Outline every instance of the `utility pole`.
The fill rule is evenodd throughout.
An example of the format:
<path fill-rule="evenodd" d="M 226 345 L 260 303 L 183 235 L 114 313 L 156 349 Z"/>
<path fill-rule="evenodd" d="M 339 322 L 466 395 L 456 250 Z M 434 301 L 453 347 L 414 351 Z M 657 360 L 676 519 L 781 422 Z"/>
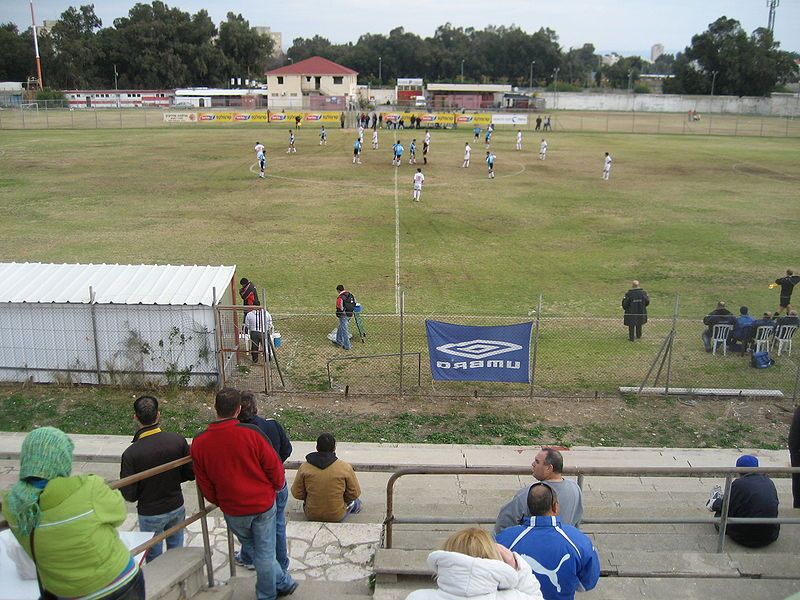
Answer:
<path fill-rule="evenodd" d="M 116 66 L 116 64 L 114 64 L 114 74 L 115 90 L 117 102 L 117 107 L 119 110 L 120 106 L 120 101 L 118 87 L 118 74 Z"/>
<path fill-rule="evenodd" d="M 380 56 L 378 57 L 379 63 L 379 88 L 382 84 L 382 57 Z"/>
<path fill-rule="evenodd" d="M 463 58 L 461 61 L 461 82 L 463 85 L 464 81 L 464 65 L 465 61 Z"/>
<path fill-rule="evenodd" d="M 710 96 L 713 98 L 715 89 L 715 82 L 718 71 L 713 69 L 712 74 L 712 83 Z"/>
<path fill-rule="evenodd" d="M 633 70 L 629 68 L 628 73 L 628 93 L 631 93 L 632 89 L 632 74 Z"/>
<path fill-rule="evenodd" d="M 774 30 L 776 10 L 780 3 L 780 0 L 767 0 L 766 3 L 769 9 L 768 28 L 772 33 Z"/>
<path fill-rule="evenodd" d="M 533 68 L 536 62 L 535 60 L 530 62 L 530 79 L 529 86 L 532 90 L 533 86 Z"/>
<path fill-rule="evenodd" d="M 33 2 L 33 0 L 30 0 L 30 8 L 32 21 L 32 25 L 35 53 L 35 62 L 37 70 L 38 84 L 40 90 L 44 88 L 42 73 L 41 63 L 38 44 L 37 26 L 36 26 Z"/>
<path fill-rule="evenodd" d="M 560 68 L 556 67 L 554 70 L 554 97 L 555 103 L 554 101 L 555 108 L 557 111 L 558 105 L 558 75 Z"/>

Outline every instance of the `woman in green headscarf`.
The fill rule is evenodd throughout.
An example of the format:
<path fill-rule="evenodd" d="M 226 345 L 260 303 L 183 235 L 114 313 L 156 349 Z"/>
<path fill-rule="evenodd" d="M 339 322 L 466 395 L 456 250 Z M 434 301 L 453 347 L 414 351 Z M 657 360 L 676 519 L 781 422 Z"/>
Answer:
<path fill-rule="evenodd" d="M 143 575 L 117 533 L 117 527 L 122 524 L 126 516 L 124 501 L 119 491 L 111 490 L 101 478 L 95 475 L 71 475 L 73 443 L 65 433 L 53 427 L 43 427 L 34 430 L 27 435 L 21 447 L 19 480 L 3 498 L 3 513 L 13 533 L 29 555 L 34 555 L 40 582 L 44 590 L 60 598 L 92 600 L 145 600 Z"/>

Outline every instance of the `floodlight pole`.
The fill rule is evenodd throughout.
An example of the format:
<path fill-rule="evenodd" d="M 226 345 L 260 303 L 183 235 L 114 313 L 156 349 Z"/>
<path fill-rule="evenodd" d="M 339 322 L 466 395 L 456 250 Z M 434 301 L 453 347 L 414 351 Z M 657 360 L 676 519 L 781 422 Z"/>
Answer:
<path fill-rule="evenodd" d="M 530 62 L 530 79 L 529 86 L 532 90 L 533 86 L 533 68 L 536 62 L 535 60 Z"/>
<path fill-rule="evenodd" d="M 631 93 L 632 73 L 633 72 L 632 69 L 629 69 L 628 72 L 628 93 Z"/>
<path fill-rule="evenodd" d="M 379 65 L 379 87 L 382 86 L 382 57 L 380 56 L 378 57 Z"/>
<path fill-rule="evenodd" d="M 461 79 L 462 85 L 464 82 L 464 65 L 465 61 L 463 58 L 461 61 Z"/>
<path fill-rule="evenodd" d="M 114 64 L 114 72 L 115 90 L 117 102 L 117 107 L 119 110 L 120 106 L 120 101 L 118 87 L 118 74 L 116 66 L 116 64 Z"/>
<path fill-rule="evenodd" d="M 554 105 L 554 109 L 557 110 L 558 108 L 558 88 L 557 90 L 558 82 L 558 75 L 560 68 L 556 67 L 554 70 L 554 101 L 555 99 Z"/>
<path fill-rule="evenodd" d="M 35 60 L 37 71 L 37 75 L 40 89 L 44 89 L 43 81 L 41 63 L 38 44 L 37 26 L 36 26 L 33 2 L 32 0 L 30 2 L 30 7 L 32 22 L 32 27 L 35 52 Z"/>

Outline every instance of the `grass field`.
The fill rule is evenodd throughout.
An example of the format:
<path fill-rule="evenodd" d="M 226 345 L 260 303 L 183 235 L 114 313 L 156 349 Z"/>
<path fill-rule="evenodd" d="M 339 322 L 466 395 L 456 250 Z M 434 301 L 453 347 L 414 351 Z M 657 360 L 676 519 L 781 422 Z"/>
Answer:
<path fill-rule="evenodd" d="M 285 154 L 287 130 L 254 126 L 209 128 L 3 131 L 0 141 L 0 256 L 5 261 L 237 264 L 238 272 L 265 287 L 272 312 L 330 311 L 338 282 L 345 283 L 372 312 L 395 312 L 398 265 L 400 287 L 405 290 L 408 313 L 527 314 L 543 293 L 546 314 L 566 316 L 620 316 L 619 299 L 634 276 L 651 294 L 651 315 L 670 316 L 677 291 L 681 294 L 682 315 L 701 316 L 721 297 L 734 306 L 747 303 L 754 312 L 775 308 L 778 294 L 766 285 L 791 265 L 798 269 L 797 234 L 800 218 L 800 144 L 797 139 L 572 133 L 549 133 L 548 161 L 537 161 L 538 138 L 527 132 L 524 152 L 514 152 L 514 131 L 498 130 L 493 141 L 497 179 L 486 179 L 483 143 L 474 145 L 471 169 L 459 168 L 468 132 L 434 131 L 422 203 L 411 203 L 412 168 L 406 162 L 397 170 L 390 165 L 390 132 L 380 131 L 381 150 L 371 151 L 367 135 L 362 166 L 351 165 L 353 131 L 330 130 L 328 147 L 319 147 L 316 128 L 300 129 L 297 155 Z M 268 178 L 255 177 L 252 147 L 257 139 L 267 145 Z M 611 182 L 600 181 L 603 151 L 614 156 Z M 421 132 L 399 132 L 405 147 L 416 134 L 421 158 Z"/>

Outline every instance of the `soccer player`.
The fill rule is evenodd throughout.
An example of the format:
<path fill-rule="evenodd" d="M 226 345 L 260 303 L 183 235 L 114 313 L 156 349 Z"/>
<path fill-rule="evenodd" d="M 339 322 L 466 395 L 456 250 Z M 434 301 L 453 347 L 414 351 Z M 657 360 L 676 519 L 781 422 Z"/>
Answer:
<path fill-rule="evenodd" d="M 320 132 L 320 140 L 319 144 L 322 145 L 327 145 L 327 133 L 324 127 L 325 126 L 322 126 Z"/>
<path fill-rule="evenodd" d="M 361 164 L 360 156 L 362 148 L 362 144 L 361 139 L 357 138 L 354 143 L 353 150 L 353 164 Z"/>
<path fill-rule="evenodd" d="M 462 168 L 468 168 L 470 162 L 471 148 L 468 142 L 465 143 L 464 154 L 464 158 L 462 166 Z"/>
<path fill-rule="evenodd" d="M 546 158 L 547 148 L 548 144 L 545 138 L 544 140 L 544 137 L 541 141 L 539 155 L 539 159 L 541 160 L 545 160 Z"/>
<path fill-rule="evenodd" d="M 609 180 L 612 163 L 612 158 L 608 152 L 605 153 L 604 165 L 602 175 L 603 180 Z"/>
<path fill-rule="evenodd" d="M 363 125 L 359 125 L 358 131 L 358 135 L 359 139 L 363 145 L 364 129 Z"/>
<path fill-rule="evenodd" d="M 265 149 L 264 145 L 257 141 L 254 148 L 256 155 L 256 157 L 260 167 L 260 172 L 259 177 L 264 179 L 265 175 L 265 167 L 266 163 L 265 156 Z"/>
<path fill-rule="evenodd" d="M 521 152 L 522 148 L 522 134 L 521 130 L 518 130 L 516 140 L 516 150 Z"/>
<path fill-rule="evenodd" d="M 419 202 L 420 200 L 422 188 L 424 180 L 424 176 L 422 172 L 421 168 L 417 168 L 417 172 L 413 175 L 413 200 Z"/>
<path fill-rule="evenodd" d="M 400 166 L 404 149 L 399 140 L 394 144 L 393 149 L 394 155 L 393 164 L 398 167 Z"/>
<path fill-rule="evenodd" d="M 377 151 L 378 147 L 378 133 L 377 129 L 373 129 L 372 138 L 372 149 Z"/>
<path fill-rule="evenodd" d="M 493 132 L 493 130 L 491 126 L 487 129 L 485 136 L 485 141 L 487 150 L 490 146 L 491 139 Z"/>
<path fill-rule="evenodd" d="M 425 138 L 424 143 L 430 146 L 431 139 L 430 130 L 426 128 L 426 134 Z"/>
<path fill-rule="evenodd" d="M 488 169 L 488 178 L 492 179 L 495 178 L 494 168 L 494 164 L 496 156 L 490 151 L 487 150 L 486 155 L 486 161 Z"/>
<path fill-rule="evenodd" d="M 296 153 L 295 142 L 295 137 L 294 130 L 290 129 L 289 132 L 289 143 L 287 151 L 287 153 Z"/>
<path fill-rule="evenodd" d="M 412 141 L 409 147 L 409 164 L 416 164 L 416 140 L 412 138 Z"/>
<path fill-rule="evenodd" d="M 474 137 L 473 141 L 476 142 L 479 140 L 480 135 L 481 131 L 481 127 L 480 127 L 476 125 L 473 130 Z"/>
<path fill-rule="evenodd" d="M 427 165 L 427 156 L 429 148 L 429 140 L 427 135 L 426 138 L 423 143 L 423 163 Z"/>

